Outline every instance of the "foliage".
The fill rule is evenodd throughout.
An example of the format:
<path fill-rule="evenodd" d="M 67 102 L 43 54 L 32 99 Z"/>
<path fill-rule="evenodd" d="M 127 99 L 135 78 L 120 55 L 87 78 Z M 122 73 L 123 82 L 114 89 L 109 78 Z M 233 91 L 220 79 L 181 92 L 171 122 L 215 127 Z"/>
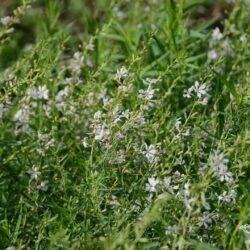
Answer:
<path fill-rule="evenodd" d="M 249 121 L 250 109 L 249 74 L 250 58 L 249 2 L 241 0 L 229 1 L 164 0 L 132 1 L 96 0 L 38 1 L 1 1 L 0 48 L 0 205 L 0 249 L 202 249 L 250 249 L 250 240 L 248 226 L 250 219 L 249 173 L 250 139 Z"/>

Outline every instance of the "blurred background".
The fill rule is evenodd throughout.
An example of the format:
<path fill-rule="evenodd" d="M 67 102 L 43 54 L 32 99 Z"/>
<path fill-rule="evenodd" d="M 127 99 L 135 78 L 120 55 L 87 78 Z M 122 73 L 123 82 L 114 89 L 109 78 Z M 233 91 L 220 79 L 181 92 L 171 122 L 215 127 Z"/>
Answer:
<path fill-rule="evenodd" d="M 83 41 L 87 37 L 93 34 L 109 19 L 113 17 L 121 20 L 129 26 L 136 29 L 139 23 L 153 25 L 160 20 L 150 20 L 147 13 L 151 11 L 158 11 L 164 7 L 164 0 L 139 0 L 135 1 L 129 0 L 118 1 L 108 0 L 62 0 L 58 1 L 44 0 L 31 1 L 27 0 L 25 2 L 30 3 L 32 6 L 26 10 L 20 21 L 13 26 L 15 30 L 12 35 L 12 37 L 0 50 L 0 70 L 2 70 L 10 65 L 12 61 L 16 59 L 24 48 L 34 43 L 36 39 L 49 34 L 52 34 L 62 27 L 70 34 L 74 36 L 70 41 L 70 45 L 76 46 Z M 186 26 L 192 26 L 199 25 L 208 21 L 212 21 L 209 27 L 221 26 L 221 22 L 227 15 L 231 8 L 231 0 L 185 0 L 184 4 L 186 19 Z M 14 11 L 21 5 L 23 1 L 19 0 L 0 0 L 0 19 L 8 16 L 12 16 Z M 173 0 L 168 1 L 174 3 Z M 134 10 L 133 14 L 130 10 Z"/>

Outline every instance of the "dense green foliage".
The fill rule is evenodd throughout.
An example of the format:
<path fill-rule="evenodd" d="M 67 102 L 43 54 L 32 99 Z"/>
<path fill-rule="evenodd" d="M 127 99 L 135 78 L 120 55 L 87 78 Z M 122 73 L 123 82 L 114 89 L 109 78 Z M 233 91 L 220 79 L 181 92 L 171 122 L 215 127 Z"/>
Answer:
<path fill-rule="evenodd" d="M 0 1 L 0 249 L 174 249 L 250 249 L 250 125 L 249 121 L 250 111 L 250 2 L 246 0 L 225 1 L 193 0 L 92 0 Z"/>

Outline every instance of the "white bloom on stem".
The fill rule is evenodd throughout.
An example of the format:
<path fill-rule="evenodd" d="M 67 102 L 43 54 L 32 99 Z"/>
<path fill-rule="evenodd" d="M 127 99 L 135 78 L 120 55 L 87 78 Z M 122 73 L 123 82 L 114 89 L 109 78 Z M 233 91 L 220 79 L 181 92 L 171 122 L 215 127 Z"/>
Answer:
<path fill-rule="evenodd" d="M 218 200 L 226 203 L 235 203 L 237 195 L 237 192 L 234 190 L 230 190 L 229 192 L 225 191 L 222 191 L 224 192 L 220 195 L 217 195 Z"/>
<path fill-rule="evenodd" d="M 229 161 L 228 159 L 224 157 L 224 154 L 217 151 L 215 151 L 210 159 L 210 160 L 209 164 L 213 171 L 213 176 L 217 177 L 219 180 L 223 182 L 224 181 L 229 182 L 229 183 L 233 181 L 233 176 L 232 172 L 229 171 L 227 165 Z"/>
<path fill-rule="evenodd" d="M 23 107 L 16 112 L 14 116 L 14 120 L 19 122 L 22 123 L 28 123 L 29 119 L 30 111 L 29 113 L 30 109 L 29 105 L 24 105 Z"/>
<path fill-rule="evenodd" d="M 69 86 L 66 86 L 66 87 L 58 92 L 55 97 L 56 104 L 55 105 L 58 110 L 62 110 L 66 108 L 67 104 L 64 100 L 67 95 L 68 97 L 70 89 Z"/>
<path fill-rule="evenodd" d="M 174 225 L 172 226 L 168 226 L 165 232 L 166 235 L 177 234 L 180 230 L 181 232 L 181 228 L 177 225 Z"/>
<path fill-rule="evenodd" d="M 74 76 L 79 76 L 81 73 L 81 69 L 83 65 L 84 59 L 84 57 L 81 52 L 75 52 L 72 59 L 71 58 L 70 64 L 71 65 L 69 65 L 72 72 Z"/>
<path fill-rule="evenodd" d="M 208 104 L 208 97 L 204 97 L 203 99 L 198 100 L 199 103 L 205 106 Z"/>
<path fill-rule="evenodd" d="M 195 199 L 191 197 L 185 196 L 183 202 L 184 200 L 184 204 L 188 210 L 192 210 L 195 203 Z"/>
<path fill-rule="evenodd" d="M 241 225 L 240 228 L 241 230 L 248 234 L 250 234 L 250 225 L 248 224 L 244 224 L 246 225 Z M 250 239 L 249 238 L 249 240 L 250 240 Z"/>
<path fill-rule="evenodd" d="M 247 41 L 247 35 L 245 32 L 244 34 L 240 36 L 240 40 L 242 43 L 246 43 Z"/>
<path fill-rule="evenodd" d="M 218 41 L 222 39 L 223 37 L 223 35 L 218 27 L 217 27 L 213 30 L 212 34 L 212 38 L 214 41 Z"/>
<path fill-rule="evenodd" d="M 8 29 L 7 29 L 6 33 L 8 34 L 13 33 L 15 29 L 12 27 Z"/>
<path fill-rule="evenodd" d="M 37 87 L 32 87 L 28 89 L 28 94 L 31 98 L 35 100 L 42 99 L 47 100 L 49 97 L 49 92 L 48 88 L 44 85 L 45 86 L 39 86 L 36 88 Z"/>
<path fill-rule="evenodd" d="M 138 112 L 134 118 L 133 127 L 135 128 L 139 128 L 141 126 L 146 124 L 146 120 L 144 116 L 143 112 Z"/>
<path fill-rule="evenodd" d="M 109 132 L 111 131 L 103 126 L 96 126 L 98 127 L 94 129 L 94 139 L 98 141 L 103 141 L 109 137 L 111 132 Z"/>
<path fill-rule="evenodd" d="M 49 96 L 49 92 L 48 88 L 44 85 L 45 86 L 39 86 L 37 89 L 37 99 L 43 99 L 47 100 Z"/>
<path fill-rule="evenodd" d="M 154 177 L 150 177 L 149 179 L 148 177 L 148 183 L 146 183 L 146 191 L 149 192 L 155 192 L 157 191 L 156 187 L 159 183 L 159 179 Z"/>
<path fill-rule="evenodd" d="M 206 200 L 205 194 L 203 191 L 201 194 L 201 201 L 202 205 L 205 209 L 210 210 L 210 206 L 208 202 Z"/>
<path fill-rule="evenodd" d="M 145 144 L 144 145 L 145 150 L 143 151 L 142 152 L 142 153 L 147 159 L 150 163 L 153 163 L 156 159 L 158 152 L 156 146 L 151 144 L 152 145 L 147 146 L 149 145 Z"/>
<path fill-rule="evenodd" d="M 244 242 L 245 246 L 245 249 L 249 250 L 250 248 L 250 239 L 246 239 Z M 246 232 L 249 234 L 250 234 L 250 231 Z"/>
<path fill-rule="evenodd" d="M 184 184 L 183 195 L 183 200 L 184 204 L 188 210 L 192 210 L 195 203 L 195 200 L 192 196 L 191 198 L 191 194 L 190 190 L 191 184 L 188 182 Z"/>
<path fill-rule="evenodd" d="M 144 80 L 143 78 L 143 84 L 146 85 L 151 85 L 156 83 L 157 81 L 157 79 L 147 78 Z"/>
<path fill-rule="evenodd" d="M 171 185 L 172 180 L 171 177 L 165 177 L 163 181 L 163 184 L 165 188 L 166 188 L 169 193 L 173 194 L 174 193 L 173 189 Z"/>
<path fill-rule="evenodd" d="M 209 63 L 210 62 L 218 58 L 219 56 L 219 55 L 215 49 L 210 50 L 208 52 L 208 56 L 207 54 L 208 58 Z"/>
<path fill-rule="evenodd" d="M 213 168 L 223 167 L 227 166 L 227 165 L 229 161 L 227 158 L 225 158 L 224 154 L 219 152 L 220 151 L 215 151 L 212 156 L 210 162 L 210 166 Z"/>
<path fill-rule="evenodd" d="M 193 85 L 189 88 L 186 90 L 184 90 L 183 97 L 187 98 L 191 98 L 194 93 L 197 96 L 198 100 L 198 102 L 202 104 L 203 105 L 207 105 L 208 101 L 208 93 L 210 89 L 210 87 L 209 85 L 205 83 L 201 84 L 197 81 L 195 81 L 194 85 Z"/>
<path fill-rule="evenodd" d="M 39 189 L 43 191 L 47 191 L 48 189 L 48 184 L 47 186 L 48 182 L 49 181 L 41 181 L 41 183 L 36 187 Z"/>
<path fill-rule="evenodd" d="M 11 17 L 9 16 L 5 16 L 7 17 L 4 17 L 0 19 L 0 23 L 2 23 L 4 25 L 8 25 L 10 23 L 11 19 Z"/>
<path fill-rule="evenodd" d="M 126 66 L 123 66 L 119 69 L 118 69 L 114 77 L 115 80 L 119 82 L 128 76 L 128 70 L 124 67 Z"/>
<path fill-rule="evenodd" d="M 95 112 L 94 117 L 95 120 L 101 120 L 103 117 L 103 112 L 100 110 L 99 110 Z"/>
<path fill-rule="evenodd" d="M 39 176 L 40 174 L 41 176 L 41 172 L 37 169 L 39 168 L 34 166 L 26 172 L 29 174 L 30 174 L 30 178 L 31 182 L 33 179 L 37 180 Z"/>
<path fill-rule="evenodd" d="M 201 84 L 197 81 L 195 81 L 194 87 L 194 91 L 199 99 L 203 97 L 203 96 L 207 94 L 210 88 L 209 87 L 206 83 L 202 84 Z"/>
<path fill-rule="evenodd" d="M 181 127 L 182 123 L 180 116 L 178 119 L 177 117 L 175 124 L 175 128 L 178 130 L 180 130 L 180 125 Z"/>
<path fill-rule="evenodd" d="M 212 224 L 212 220 L 210 214 L 209 216 L 208 212 L 203 212 L 201 216 L 198 218 L 199 222 L 198 223 L 199 227 L 203 227 L 208 228 L 210 224 L 211 225 Z"/>
<path fill-rule="evenodd" d="M 88 148 L 90 146 L 88 140 L 87 136 L 86 138 L 85 136 L 82 140 L 82 144 L 84 148 Z"/>
<path fill-rule="evenodd" d="M 139 95 L 137 96 L 141 99 L 149 101 L 150 100 L 154 97 L 154 94 L 155 90 L 150 87 L 152 86 L 150 86 L 145 90 L 140 89 L 139 91 Z"/>
<path fill-rule="evenodd" d="M 17 249 L 13 246 L 10 246 L 5 249 L 6 250 L 13 250 Z"/>
<path fill-rule="evenodd" d="M 49 140 L 45 145 L 45 149 L 48 150 L 50 148 L 55 146 L 55 139 L 53 138 Z"/>
<path fill-rule="evenodd" d="M 89 42 L 86 47 L 86 49 L 90 51 L 94 51 L 95 49 L 95 47 L 92 41 L 89 41 Z"/>
<path fill-rule="evenodd" d="M 0 120 L 2 118 L 5 111 L 5 107 L 3 103 L 0 103 Z"/>

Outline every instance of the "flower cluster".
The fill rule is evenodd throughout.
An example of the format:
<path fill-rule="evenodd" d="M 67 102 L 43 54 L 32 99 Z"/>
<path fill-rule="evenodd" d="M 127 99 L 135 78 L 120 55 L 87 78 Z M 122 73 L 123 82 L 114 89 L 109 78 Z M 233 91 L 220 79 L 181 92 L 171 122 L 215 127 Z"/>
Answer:
<path fill-rule="evenodd" d="M 211 158 L 210 162 L 210 166 L 211 166 L 213 172 L 213 176 L 217 177 L 220 181 L 231 182 L 233 181 L 233 173 L 228 170 L 228 166 L 227 165 L 229 161 L 228 159 L 224 157 L 224 154 L 217 151 L 215 151 Z"/>
<path fill-rule="evenodd" d="M 189 88 L 186 90 L 184 90 L 183 97 L 187 98 L 191 98 L 194 94 L 197 98 L 199 103 L 203 105 L 207 105 L 209 96 L 208 95 L 209 90 L 210 92 L 210 87 L 209 85 L 205 83 L 201 84 L 197 81 L 195 81 L 194 85 L 193 85 Z"/>

